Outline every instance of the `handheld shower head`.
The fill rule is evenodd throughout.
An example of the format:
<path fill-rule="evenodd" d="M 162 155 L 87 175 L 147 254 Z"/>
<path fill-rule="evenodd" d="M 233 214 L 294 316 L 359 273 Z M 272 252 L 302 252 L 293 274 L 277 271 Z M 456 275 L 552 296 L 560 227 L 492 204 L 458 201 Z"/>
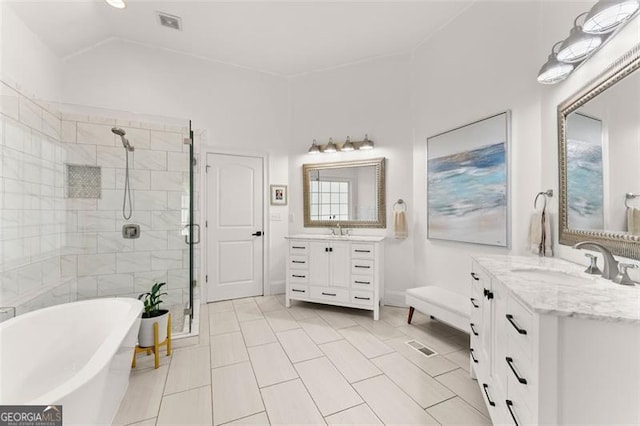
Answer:
<path fill-rule="evenodd" d="M 130 152 L 134 151 L 134 147 L 130 145 L 129 141 L 125 137 L 126 133 L 124 129 L 114 127 L 112 130 L 113 133 L 121 137 L 122 142 L 123 146 L 126 150 Z"/>

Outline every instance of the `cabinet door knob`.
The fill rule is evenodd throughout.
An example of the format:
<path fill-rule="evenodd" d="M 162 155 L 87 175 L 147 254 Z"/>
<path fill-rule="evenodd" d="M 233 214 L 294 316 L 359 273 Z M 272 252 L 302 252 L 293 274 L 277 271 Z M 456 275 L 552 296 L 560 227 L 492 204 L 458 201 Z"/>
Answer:
<path fill-rule="evenodd" d="M 515 369 L 513 365 L 513 358 L 511 357 L 506 357 L 506 361 L 519 383 L 523 384 L 527 384 L 527 380 L 519 376 L 518 372 Z"/>
<path fill-rule="evenodd" d="M 511 324 L 518 332 L 519 334 L 523 335 L 527 335 L 527 331 L 526 330 L 521 328 L 517 325 L 513 319 L 513 315 L 509 314 L 505 314 L 507 319 Z"/>
<path fill-rule="evenodd" d="M 510 414 L 516 426 L 519 426 L 519 424 L 513 410 L 512 405 L 513 407 L 513 403 L 511 400 L 507 400 L 505 401 Z"/>
<path fill-rule="evenodd" d="M 489 290 L 485 288 L 483 291 L 484 296 L 489 300 L 493 299 L 494 295 L 494 293 Z"/>
<path fill-rule="evenodd" d="M 478 336 L 479 336 L 479 334 L 475 329 L 475 325 L 474 323 L 470 323 L 470 327 L 472 331 L 473 335 Z"/>
<path fill-rule="evenodd" d="M 496 405 L 495 402 L 492 401 L 488 393 L 488 386 L 487 384 L 483 384 L 483 389 L 487 398 L 487 400 L 489 403 L 489 405 L 494 406 Z"/>

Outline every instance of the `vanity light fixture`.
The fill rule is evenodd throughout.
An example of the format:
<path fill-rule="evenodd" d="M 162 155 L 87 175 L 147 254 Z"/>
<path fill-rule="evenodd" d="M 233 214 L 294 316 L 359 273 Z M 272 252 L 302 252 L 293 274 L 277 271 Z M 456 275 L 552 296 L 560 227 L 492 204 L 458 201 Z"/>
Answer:
<path fill-rule="evenodd" d="M 374 148 L 374 145 L 372 141 L 368 139 L 368 135 L 366 133 L 365 136 L 364 140 L 361 144 L 358 149 L 361 150 L 370 150 Z"/>
<path fill-rule="evenodd" d="M 319 146 L 317 143 L 316 139 L 313 139 L 312 145 L 311 146 L 308 151 L 309 154 L 317 154 L 321 153 L 321 151 Z"/>
<path fill-rule="evenodd" d="M 640 8 L 640 4 L 639 0 L 601 0 L 592 7 L 584 21 L 583 32 L 590 34 L 603 34 L 611 32 L 627 20 Z"/>
<path fill-rule="evenodd" d="M 560 45 L 563 41 L 559 41 L 552 47 L 552 51 L 548 58 L 547 62 L 540 69 L 537 79 L 540 84 L 555 84 L 567 78 L 574 68 L 574 64 L 565 63 L 561 62 L 556 59 L 556 47 Z"/>
<path fill-rule="evenodd" d="M 351 141 L 349 136 L 347 136 L 346 140 L 342 146 L 340 150 L 343 151 L 347 152 L 350 151 L 354 151 L 355 148 L 354 145 Z"/>
<path fill-rule="evenodd" d="M 337 147 L 333 141 L 332 137 L 331 139 L 330 137 L 329 142 L 324 149 L 324 152 L 330 153 L 334 153 L 337 152 Z"/>
<path fill-rule="evenodd" d="M 578 15 L 574 21 L 574 27 L 571 29 L 569 37 L 562 42 L 557 55 L 557 60 L 567 63 L 576 63 L 583 60 L 599 47 L 602 42 L 602 38 L 598 35 L 584 33 L 582 27 L 578 23 L 579 18 L 586 15 L 586 11 L 585 13 Z"/>
<path fill-rule="evenodd" d="M 640 0 L 600 0 L 590 10 L 579 15 L 575 18 L 573 27 L 568 38 L 552 47 L 552 53 L 545 64 L 539 70 L 537 79 L 540 84 L 554 84 L 564 80 L 576 68 L 577 64 L 584 61 L 602 46 L 604 41 L 613 35 L 636 15 L 640 9 Z M 582 16 L 586 16 L 582 26 L 577 23 Z M 556 48 L 560 43 L 560 46 L 556 54 Z"/>
<path fill-rule="evenodd" d="M 105 0 L 109 5 L 115 8 L 122 9 L 126 7 L 126 4 L 124 0 Z"/>

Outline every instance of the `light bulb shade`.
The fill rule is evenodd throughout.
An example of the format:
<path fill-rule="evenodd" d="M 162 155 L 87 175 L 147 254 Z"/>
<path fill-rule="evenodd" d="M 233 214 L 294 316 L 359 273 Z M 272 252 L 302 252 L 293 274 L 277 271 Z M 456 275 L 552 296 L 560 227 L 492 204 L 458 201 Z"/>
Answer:
<path fill-rule="evenodd" d="M 329 140 L 329 142 L 324 149 L 324 152 L 333 153 L 337 152 L 337 148 L 335 144 L 332 139 L 331 137 Z"/>
<path fill-rule="evenodd" d="M 372 141 L 368 139 L 368 137 L 366 134 L 364 140 L 361 144 L 359 148 L 359 150 L 369 150 L 373 149 L 374 146 Z"/>
<path fill-rule="evenodd" d="M 633 15 L 640 7 L 640 2 L 637 0 L 601 0 L 595 4 L 589 12 L 585 20 L 583 27 L 584 32 L 590 34 L 603 34 L 608 33 L 614 30 Z"/>
<path fill-rule="evenodd" d="M 321 152 L 319 147 L 315 139 L 314 139 L 312 144 L 308 151 L 309 154 L 318 154 Z"/>
<path fill-rule="evenodd" d="M 583 60 L 596 49 L 601 45 L 602 41 L 599 35 L 585 34 L 579 26 L 575 26 L 571 31 L 569 36 L 561 45 L 557 55 L 557 59 L 562 62 L 571 63 L 579 62 Z"/>
<path fill-rule="evenodd" d="M 354 151 L 355 148 L 352 142 L 351 141 L 349 136 L 347 136 L 345 143 L 342 145 L 341 150 L 342 151 Z"/>
<path fill-rule="evenodd" d="M 572 64 L 559 62 L 555 58 L 553 54 L 548 56 L 548 60 L 540 69 L 537 79 L 540 84 L 555 84 L 567 78 L 569 74 L 573 71 L 574 67 Z"/>
<path fill-rule="evenodd" d="M 124 0 L 105 0 L 109 5 L 115 8 L 122 9 L 126 7 L 126 4 Z"/>

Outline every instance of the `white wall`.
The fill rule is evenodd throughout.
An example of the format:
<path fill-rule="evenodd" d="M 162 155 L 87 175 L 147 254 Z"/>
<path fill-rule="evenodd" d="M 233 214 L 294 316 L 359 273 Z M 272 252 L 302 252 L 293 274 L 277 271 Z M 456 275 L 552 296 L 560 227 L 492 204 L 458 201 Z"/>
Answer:
<path fill-rule="evenodd" d="M 62 88 L 62 61 L 22 22 L 5 2 L 0 2 L 0 78 L 4 81 L 17 88 L 30 97 L 41 99 L 56 101 L 61 98 Z"/>
<path fill-rule="evenodd" d="M 224 149 L 239 152 L 263 153 L 269 155 L 269 183 L 288 184 L 286 151 L 288 139 L 288 88 L 286 79 L 140 45 L 114 40 L 92 50 L 71 58 L 65 63 L 63 83 L 64 102 L 161 116 L 179 117 L 193 120 L 193 128 L 206 130 L 207 145 L 201 149 Z M 265 225 L 266 238 L 272 253 L 268 266 L 270 283 L 278 289 L 283 290 L 285 267 L 283 253 L 287 228 L 287 207 L 270 207 L 268 218 L 275 214 L 281 218 Z"/>
<path fill-rule="evenodd" d="M 536 55 L 539 6 L 534 2 L 477 2 L 455 20 L 416 50 L 413 71 L 413 125 L 415 129 L 414 164 L 414 212 L 413 225 L 415 241 L 416 284 L 440 285 L 466 294 L 471 254 L 524 254 L 525 250 L 533 199 L 540 189 L 540 131 L 539 86 L 535 78 L 541 59 Z M 511 226 L 511 249 L 427 239 L 426 200 L 426 138 L 506 110 L 511 110 L 510 176 Z"/>
<path fill-rule="evenodd" d="M 392 205 L 398 199 L 411 200 L 413 179 L 412 160 L 412 143 L 410 99 L 410 77 L 411 55 L 405 54 L 375 60 L 337 69 L 295 77 L 291 81 L 291 124 L 289 173 L 290 179 L 290 211 L 293 216 L 290 226 L 290 233 L 326 233 L 327 229 L 303 228 L 303 217 L 302 165 L 306 163 L 329 162 L 382 157 L 386 158 L 387 229 L 357 230 L 359 234 L 386 235 L 385 263 L 386 301 L 403 304 L 405 289 L 411 287 L 413 280 L 413 233 L 405 240 L 394 240 L 392 232 Z M 361 141 L 366 133 L 375 142 L 375 149 L 371 151 L 358 151 L 330 154 L 308 155 L 307 151 L 314 138 L 320 143 L 325 145 L 330 137 L 341 144 L 349 135 L 352 140 Z M 409 203 L 408 218 L 412 218 L 414 206 Z"/>

